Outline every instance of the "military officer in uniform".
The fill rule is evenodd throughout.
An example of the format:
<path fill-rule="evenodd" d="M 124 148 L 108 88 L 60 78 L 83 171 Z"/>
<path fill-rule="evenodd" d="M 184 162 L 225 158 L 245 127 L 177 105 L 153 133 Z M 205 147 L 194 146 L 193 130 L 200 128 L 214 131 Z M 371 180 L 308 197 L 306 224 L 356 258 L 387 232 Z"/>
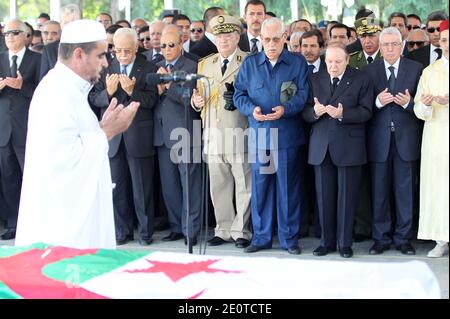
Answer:
<path fill-rule="evenodd" d="M 247 118 L 239 112 L 233 104 L 234 82 L 240 66 L 247 54 L 240 50 L 238 46 L 241 30 L 241 23 L 237 18 L 226 15 L 218 15 L 209 22 L 216 37 L 216 45 L 219 53 L 208 56 L 198 62 L 198 73 L 207 76 L 209 83 L 200 80 L 190 102 L 194 109 L 201 113 L 204 129 L 204 151 L 207 157 L 210 179 L 211 198 L 214 206 L 216 222 L 215 236 L 207 242 L 211 246 L 217 246 L 231 241 L 235 242 L 236 247 L 241 248 L 247 247 L 251 238 L 250 226 L 251 166 L 248 162 L 247 149 L 247 143 L 245 131 L 248 127 Z M 236 206 L 232 203 L 235 197 Z"/>
<path fill-rule="evenodd" d="M 379 35 L 382 29 L 377 19 L 370 17 L 365 17 L 355 21 L 355 25 L 357 32 L 359 38 L 363 49 L 350 54 L 349 65 L 357 69 L 362 69 L 366 65 L 371 63 L 375 60 L 381 58 L 379 47 Z"/>
<path fill-rule="evenodd" d="M 381 56 L 379 48 L 379 35 L 382 29 L 378 20 L 371 17 L 364 17 L 355 21 L 355 25 L 363 50 L 355 52 L 350 55 L 349 65 L 357 69 L 363 69 L 366 65 L 370 64 L 374 61 L 380 59 Z M 362 165 L 362 175 L 357 207 L 355 212 L 354 235 L 354 242 L 360 242 L 371 238 L 372 219 L 370 170 L 368 164 Z"/>

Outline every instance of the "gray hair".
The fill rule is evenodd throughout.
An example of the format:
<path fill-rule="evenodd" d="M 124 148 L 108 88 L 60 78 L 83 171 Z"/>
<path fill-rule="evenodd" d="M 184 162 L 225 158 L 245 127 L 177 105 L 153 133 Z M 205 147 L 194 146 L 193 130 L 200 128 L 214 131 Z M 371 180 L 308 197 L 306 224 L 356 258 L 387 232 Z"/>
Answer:
<path fill-rule="evenodd" d="M 68 4 L 61 9 L 60 17 L 60 21 L 61 27 L 62 27 L 70 22 L 81 19 L 82 15 L 80 10 L 78 6 L 74 4 Z"/>
<path fill-rule="evenodd" d="M 19 26 L 19 30 L 24 31 L 22 32 L 27 33 L 29 30 L 26 24 L 22 21 L 18 19 L 12 19 L 7 22 L 9 23 L 17 23 Z"/>
<path fill-rule="evenodd" d="M 281 19 L 272 17 L 272 18 L 267 19 L 262 23 L 261 30 L 262 33 L 262 30 L 269 26 L 278 25 L 279 27 L 280 32 L 278 33 L 282 34 L 285 33 L 285 26 Z"/>
<path fill-rule="evenodd" d="M 290 39 L 297 38 L 301 38 L 301 36 L 306 32 L 302 31 L 297 31 L 293 33 L 292 33 L 290 37 Z"/>
<path fill-rule="evenodd" d="M 127 37 L 132 38 L 134 43 L 136 44 L 138 42 L 138 38 L 137 34 L 134 29 L 128 28 L 120 28 L 114 33 L 113 40 L 114 41 L 120 37 Z"/>
<path fill-rule="evenodd" d="M 402 36 L 399 30 L 395 27 L 389 27 L 382 30 L 382 31 L 379 36 L 379 38 L 380 42 L 384 42 L 382 41 L 382 37 L 386 34 L 388 34 L 393 35 L 398 37 L 400 42 L 402 42 Z"/>
<path fill-rule="evenodd" d="M 74 52 L 76 48 L 80 48 L 87 54 L 88 54 L 92 51 L 97 48 L 99 42 L 90 42 L 86 43 L 81 43 L 77 44 L 67 43 L 60 43 L 58 53 L 58 59 L 60 59 L 64 61 L 68 61 L 73 56 L 73 52 Z"/>
<path fill-rule="evenodd" d="M 410 31 L 408 35 L 407 40 L 408 41 L 413 34 L 417 33 L 421 33 L 421 34 L 425 40 L 425 41 L 429 41 L 429 37 L 427 33 L 427 32 L 423 31 L 425 30 L 419 29 L 415 29 L 411 31 Z"/>
<path fill-rule="evenodd" d="M 169 24 L 165 26 L 162 32 L 162 34 L 168 33 L 170 32 L 177 33 L 180 39 L 180 42 L 183 34 L 179 27 L 174 24 Z"/>
<path fill-rule="evenodd" d="M 58 25 L 56 26 L 61 27 L 60 23 L 57 21 L 51 20 L 46 21 L 43 25 L 44 27 L 48 25 Z"/>

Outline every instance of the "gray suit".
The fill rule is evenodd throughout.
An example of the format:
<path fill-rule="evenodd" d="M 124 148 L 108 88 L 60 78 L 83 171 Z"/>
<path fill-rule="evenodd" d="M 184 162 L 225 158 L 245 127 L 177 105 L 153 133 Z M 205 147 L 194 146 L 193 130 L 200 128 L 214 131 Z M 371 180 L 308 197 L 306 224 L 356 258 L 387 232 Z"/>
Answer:
<path fill-rule="evenodd" d="M 163 196 L 167 208 L 171 231 L 175 233 L 182 233 L 186 236 L 195 237 L 198 233 L 200 228 L 201 188 L 201 166 L 200 162 L 201 156 L 201 127 L 199 115 L 187 106 L 189 141 L 188 147 L 183 147 L 179 141 L 179 135 L 175 134 L 176 140 L 171 140 L 170 135 L 177 132 L 173 130 L 183 131 L 185 127 L 185 108 L 180 83 L 171 83 L 170 87 L 160 98 L 160 103 L 155 107 L 154 122 L 154 145 L 157 149 Z M 172 68 L 172 72 L 181 71 L 188 73 L 197 73 L 197 64 L 181 55 Z M 187 227 L 186 218 L 187 214 L 186 199 L 186 174 L 189 175 L 190 194 L 189 199 L 189 231 Z M 182 155 L 187 152 L 190 154 L 189 158 L 190 162 L 188 171 Z M 189 90 L 189 100 L 194 85 L 192 81 L 184 84 Z M 166 67 L 166 61 L 162 61 L 156 64 L 160 67 Z M 195 125 L 197 132 L 193 134 Z M 192 156 L 196 156 L 194 162 Z"/>

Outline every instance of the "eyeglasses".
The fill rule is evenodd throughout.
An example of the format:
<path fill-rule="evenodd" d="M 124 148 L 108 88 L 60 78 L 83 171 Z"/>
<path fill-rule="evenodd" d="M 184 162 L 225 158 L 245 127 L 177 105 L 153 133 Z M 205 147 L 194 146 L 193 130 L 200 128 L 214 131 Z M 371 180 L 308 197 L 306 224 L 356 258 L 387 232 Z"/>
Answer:
<path fill-rule="evenodd" d="M 3 33 L 4 37 L 6 37 L 10 35 L 14 36 L 18 36 L 21 33 L 25 31 L 19 30 L 11 30 Z"/>
<path fill-rule="evenodd" d="M 190 32 L 193 33 L 197 32 L 198 33 L 203 33 L 203 29 L 201 28 L 199 28 L 195 29 L 197 28 L 194 28 L 190 29 Z"/>
<path fill-rule="evenodd" d="M 407 43 L 409 47 L 413 47 L 417 45 L 417 46 L 422 47 L 424 45 L 425 41 L 408 41 Z"/>
<path fill-rule="evenodd" d="M 393 42 L 391 43 L 387 42 L 385 43 L 381 43 L 381 46 L 384 47 L 397 47 L 403 44 L 400 42 Z"/>
<path fill-rule="evenodd" d="M 427 32 L 430 33 L 434 33 L 435 31 L 440 32 L 440 27 L 435 28 L 433 27 L 429 27 L 431 28 L 427 28 Z"/>
<path fill-rule="evenodd" d="M 180 44 L 178 43 L 171 43 L 165 44 L 167 43 L 162 43 L 160 46 L 161 49 L 164 49 L 168 47 L 170 48 L 174 48 L 176 46 Z"/>
<path fill-rule="evenodd" d="M 115 48 L 114 51 L 116 54 L 119 54 L 123 53 L 125 55 L 129 55 L 133 52 L 132 51 L 131 49 L 127 49 Z"/>
<path fill-rule="evenodd" d="M 151 41 L 151 38 L 150 37 L 144 37 L 146 38 L 141 38 L 138 40 L 142 42 L 147 41 Z"/>
<path fill-rule="evenodd" d="M 269 44 L 270 42 L 274 42 L 272 43 L 276 44 L 280 43 L 283 38 L 283 36 L 279 37 L 269 38 L 262 38 L 262 42 L 265 42 L 263 43 Z"/>
<path fill-rule="evenodd" d="M 408 31 L 411 31 L 412 29 L 416 30 L 414 29 L 420 29 L 420 26 L 416 26 L 408 25 L 407 27 Z"/>

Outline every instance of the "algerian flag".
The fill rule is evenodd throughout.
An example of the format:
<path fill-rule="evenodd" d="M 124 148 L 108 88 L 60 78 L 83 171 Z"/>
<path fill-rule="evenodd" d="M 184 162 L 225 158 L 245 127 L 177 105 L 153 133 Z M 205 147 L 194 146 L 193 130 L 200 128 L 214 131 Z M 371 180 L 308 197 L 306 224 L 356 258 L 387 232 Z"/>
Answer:
<path fill-rule="evenodd" d="M 54 247 L 43 244 L 37 244 L 27 247 L 0 247 L 0 298 L 172 298 L 190 299 L 195 298 L 219 298 L 223 299 L 256 298 L 272 299 L 279 298 L 440 298 L 439 286 L 435 276 L 425 263 L 417 261 L 398 263 L 374 263 L 347 261 L 312 260 L 265 257 L 223 257 L 160 252 L 93 249 L 75 249 L 63 247 Z"/>

